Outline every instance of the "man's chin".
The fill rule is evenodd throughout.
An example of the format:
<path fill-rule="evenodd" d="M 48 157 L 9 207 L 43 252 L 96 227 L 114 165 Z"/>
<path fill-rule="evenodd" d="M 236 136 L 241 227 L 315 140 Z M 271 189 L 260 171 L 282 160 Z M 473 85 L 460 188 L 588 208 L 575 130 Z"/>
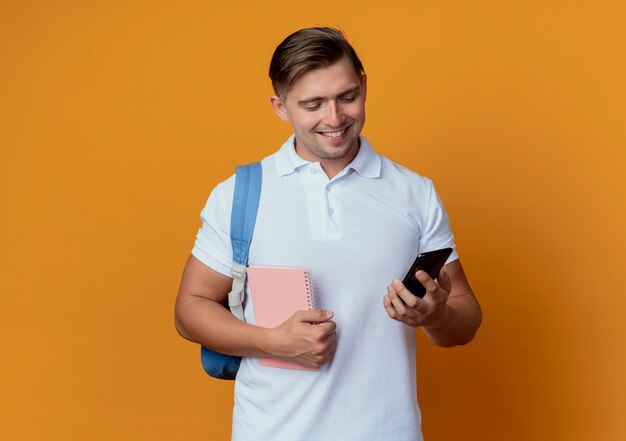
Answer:
<path fill-rule="evenodd" d="M 358 150 L 358 141 L 352 140 L 347 140 L 343 143 L 338 145 L 325 143 L 319 150 L 320 150 L 317 155 L 324 159 L 337 160 L 342 159 L 349 155 L 354 151 Z"/>

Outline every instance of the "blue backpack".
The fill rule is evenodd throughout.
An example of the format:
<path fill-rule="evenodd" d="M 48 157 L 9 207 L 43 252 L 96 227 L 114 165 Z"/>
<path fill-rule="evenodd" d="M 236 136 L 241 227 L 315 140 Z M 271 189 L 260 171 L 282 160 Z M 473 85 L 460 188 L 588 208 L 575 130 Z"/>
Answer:
<path fill-rule="evenodd" d="M 257 215 L 262 183 L 262 169 L 260 161 L 249 165 L 237 166 L 235 186 L 231 216 L 231 223 L 230 234 L 233 253 L 233 264 L 232 268 L 233 280 L 232 290 L 228 296 L 229 309 L 238 318 L 245 321 L 243 310 L 243 303 L 249 251 Z M 203 347 L 201 347 L 201 360 L 203 368 L 208 375 L 220 379 L 234 380 L 240 365 L 241 357 L 222 354 Z"/>

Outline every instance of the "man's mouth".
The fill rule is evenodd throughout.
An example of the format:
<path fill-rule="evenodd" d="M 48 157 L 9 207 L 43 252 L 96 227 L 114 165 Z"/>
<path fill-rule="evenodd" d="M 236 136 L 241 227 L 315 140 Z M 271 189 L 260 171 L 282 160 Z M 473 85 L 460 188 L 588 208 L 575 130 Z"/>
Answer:
<path fill-rule="evenodd" d="M 344 128 L 344 129 L 336 131 L 332 131 L 316 132 L 319 134 L 326 137 L 331 138 L 338 138 L 342 136 L 347 131 L 349 127 Z"/>

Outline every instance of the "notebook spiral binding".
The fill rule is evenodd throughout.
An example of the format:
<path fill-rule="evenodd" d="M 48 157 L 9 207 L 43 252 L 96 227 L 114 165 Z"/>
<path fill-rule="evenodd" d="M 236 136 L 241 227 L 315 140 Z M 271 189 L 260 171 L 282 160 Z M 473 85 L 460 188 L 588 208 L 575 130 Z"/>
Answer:
<path fill-rule="evenodd" d="M 307 293 L 308 305 L 310 310 L 317 309 L 317 301 L 316 294 L 315 283 L 311 276 L 310 277 L 310 272 L 306 271 L 305 274 L 305 281 Z"/>

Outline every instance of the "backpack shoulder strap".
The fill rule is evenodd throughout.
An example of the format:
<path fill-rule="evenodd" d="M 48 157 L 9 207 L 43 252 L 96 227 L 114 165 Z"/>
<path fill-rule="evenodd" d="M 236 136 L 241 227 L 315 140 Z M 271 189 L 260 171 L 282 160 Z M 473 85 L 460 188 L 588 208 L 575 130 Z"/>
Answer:
<path fill-rule="evenodd" d="M 231 216 L 231 225 L 230 234 L 233 253 L 233 285 L 228 297 L 230 310 L 239 320 L 245 320 L 243 310 L 244 291 L 246 278 L 246 266 L 248 262 L 249 250 L 254 230 L 259 203 L 262 183 L 262 167 L 260 161 L 247 165 L 237 166 L 235 186 Z"/>

